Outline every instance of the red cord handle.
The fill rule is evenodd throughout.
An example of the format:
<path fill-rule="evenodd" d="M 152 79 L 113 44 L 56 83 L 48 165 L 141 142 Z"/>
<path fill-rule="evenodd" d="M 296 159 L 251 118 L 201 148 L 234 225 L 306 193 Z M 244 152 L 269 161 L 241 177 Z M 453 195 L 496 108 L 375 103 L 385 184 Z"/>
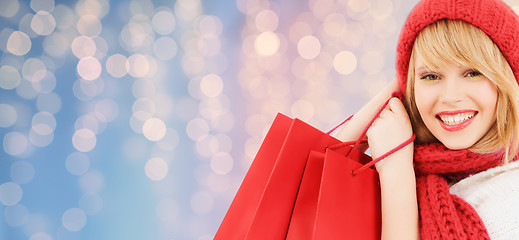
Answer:
<path fill-rule="evenodd" d="M 359 168 L 360 169 L 354 170 L 352 172 L 353 177 L 354 176 L 364 171 L 372 166 L 390 155 L 406 146 L 414 141 L 416 137 L 415 134 L 413 134 L 410 139 L 407 140 L 391 150 L 384 154 L 376 158 Z"/>
<path fill-rule="evenodd" d="M 402 100 L 403 96 L 401 92 L 395 91 L 389 99 L 381 106 L 373 117 L 363 130 L 359 137 L 356 141 L 344 142 L 326 147 L 332 149 L 336 149 L 345 146 L 354 145 L 346 155 L 347 157 L 353 148 L 357 148 L 359 144 L 364 143 L 368 140 L 364 139 L 364 138 L 368 130 L 376 119 L 380 116 L 381 112 L 385 109 L 392 97 L 396 97 Z M 414 141 L 416 137 L 414 133 L 409 140 L 407 140 L 391 150 L 381 156 L 374 159 L 356 170 L 352 171 L 352 175 L 356 175 L 371 167 L 378 162 L 382 160 L 388 156 L 401 149 Z M 352 118 L 353 115 L 347 119 L 331 130 L 327 133 L 329 134 L 334 131 Z"/>
<path fill-rule="evenodd" d="M 334 128 L 327 132 L 328 136 L 329 135 L 333 132 L 338 128 L 343 125 L 350 120 L 353 116 L 352 114 L 350 117 L 349 117 L 338 125 L 334 127 Z"/>

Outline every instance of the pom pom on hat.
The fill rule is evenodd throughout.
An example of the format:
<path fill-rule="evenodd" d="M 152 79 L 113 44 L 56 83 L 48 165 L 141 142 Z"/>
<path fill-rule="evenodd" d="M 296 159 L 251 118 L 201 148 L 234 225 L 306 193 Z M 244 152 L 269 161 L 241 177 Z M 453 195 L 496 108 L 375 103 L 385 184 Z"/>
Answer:
<path fill-rule="evenodd" d="M 423 0 L 417 4 L 408 17 L 401 31 L 397 48 L 397 56 L 396 60 L 397 76 L 401 91 L 405 92 L 406 87 L 409 63 L 412 49 L 416 38 L 420 31 L 430 24 L 442 19 L 462 20 L 471 24 L 477 27 L 486 33 L 496 44 L 508 62 L 512 69 L 516 80 L 519 80 L 519 17 L 510 7 L 500 0 Z"/>

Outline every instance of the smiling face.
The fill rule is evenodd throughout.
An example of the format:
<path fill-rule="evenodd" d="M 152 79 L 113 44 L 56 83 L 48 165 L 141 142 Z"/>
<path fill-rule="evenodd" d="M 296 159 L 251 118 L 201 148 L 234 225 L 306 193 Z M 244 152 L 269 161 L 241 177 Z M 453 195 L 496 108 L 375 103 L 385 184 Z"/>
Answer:
<path fill-rule="evenodd" d="M 496 111 L 498 99 L 498 93 L 497 89 L 493 83 L 479 72 L 470 67 L 458 66 L 451 64 L 445 64 L 436 69 L 430 69 L 425 66 L 419 58 L 415 59 L 414 80 L 415 102 L 421 118 L 426 127 L 435 138 L 447 147 L 451 149 L 465 149 L 471 147 L 481 139 L 492 127 L 496 121 Z"/>
<path fill-rule="evenodd" d="M 497 46 L 482 30 L 466 22 L 458 20 L 448 20 L 444 19 L 427 26 L 422 30 L 415 39 L 409 63 L 405 102 L 417 139 L 417 144 L 435 142 L 439 141 L 451 149 L 460 149 L 465 148 L 478 153 L 491 153 L 504 150 L 505 154 L 504 159 L 511 161 L 515 156 L 519 156 L 519 86 L 512 70 L 506 59 Z"/>

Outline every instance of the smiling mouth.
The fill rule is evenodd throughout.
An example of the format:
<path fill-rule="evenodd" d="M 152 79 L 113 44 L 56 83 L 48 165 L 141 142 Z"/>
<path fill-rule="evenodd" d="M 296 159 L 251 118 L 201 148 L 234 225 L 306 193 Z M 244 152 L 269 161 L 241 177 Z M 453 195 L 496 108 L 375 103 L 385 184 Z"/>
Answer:
<path fill-rule="evenodd" d="M 445 111 L 447 112 L 442 112 L 436 115 L 436 117 L 440 123 L 441 127 L 448 131 L 456 131 L 461 130 L 465 128 L 471 124 L 473 122 L 474 118 L 478 113 L 477 111 L 455 111 L 453 112 L 449 111 Z"/>
<path fill-rule="evenodd" d="M 477 113 L 477 112 L 473 111 L 475 112 L 466 112 L 454 114 L 439 114 L 438 113 L 437 118 L 445 124 L 451 126 L 453 126 L 461 124 L 469 120 L 474 117 Z"/>

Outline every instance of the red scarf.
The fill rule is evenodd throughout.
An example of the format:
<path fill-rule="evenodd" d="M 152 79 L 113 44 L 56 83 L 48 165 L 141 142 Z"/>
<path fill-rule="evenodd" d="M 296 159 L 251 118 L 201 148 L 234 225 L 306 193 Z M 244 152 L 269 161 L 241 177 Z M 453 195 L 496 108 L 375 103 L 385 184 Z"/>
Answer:
<path fill-rule="evenodd" d="M 459 180 L 468 176 L 496 166 L 500 164 L 502 160 L 502 154 L 479 154 L 466 150 L 451 150 L 439 143 L 418 145 L 415 148 L 414 159 L 415 169 L 417 180 L 417 193 L 420 217 L 420 229 L 421 239 L 490 239 L 483 223 L 476 211 L 467 202 L 456 196 L 450 194 L 449 187 L 446 179 Z"/>

